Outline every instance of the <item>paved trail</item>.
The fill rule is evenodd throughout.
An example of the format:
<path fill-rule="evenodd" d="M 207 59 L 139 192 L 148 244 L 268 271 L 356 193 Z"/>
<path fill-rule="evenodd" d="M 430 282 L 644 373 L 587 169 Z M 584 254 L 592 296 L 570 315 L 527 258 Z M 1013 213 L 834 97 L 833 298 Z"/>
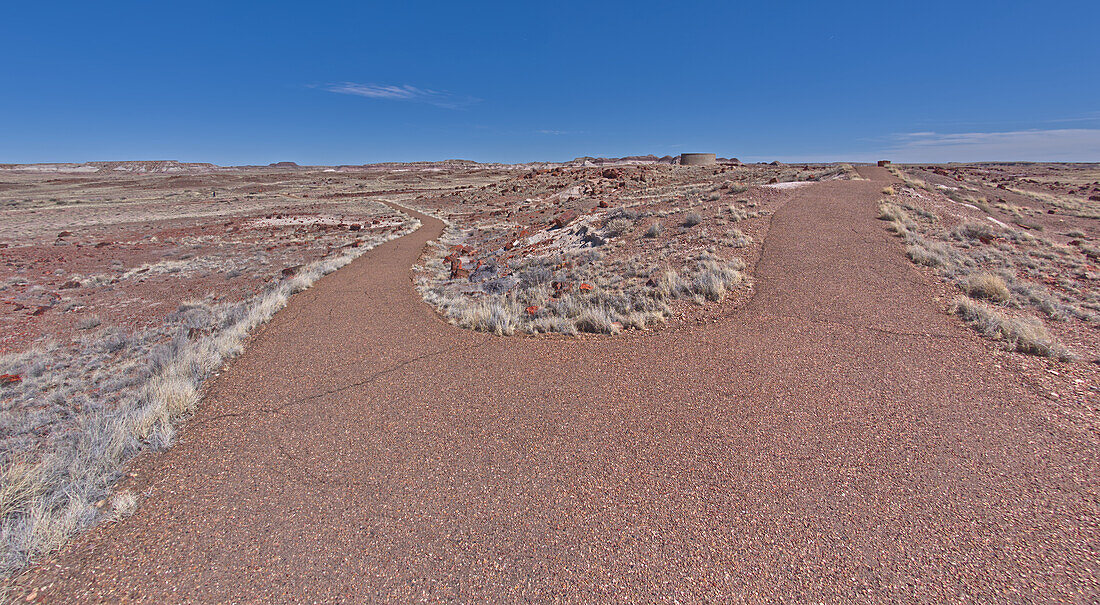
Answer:
<path fill-rule="evenodd" d="M 424 216 L 421 230 L 376 249 L 292 299 L 221 377 L 174 449 L 136 461 L 137 485 L 148 493 L 132 519 L 94 530 L 22 578 L 19 584 L 55 601 L 246 602 L 422 600 L 823 600 L 1089 600 L 1098 596 L 1098 454 L 1093 444 L 1042 419 L 1026 386 L 994 369 L 992 348 L 938 310 L 927 281 L 873 217 L 886 171 L 864 168 L 871 182 L 830 182 L 799 189 L 773 217 L 750 302 L 713 324 L 672 326 L 654 333 L 578 339 L 501 338 L 457 329 L 439 320 L 411 289 L 409 268 L 442 223 Z"/>

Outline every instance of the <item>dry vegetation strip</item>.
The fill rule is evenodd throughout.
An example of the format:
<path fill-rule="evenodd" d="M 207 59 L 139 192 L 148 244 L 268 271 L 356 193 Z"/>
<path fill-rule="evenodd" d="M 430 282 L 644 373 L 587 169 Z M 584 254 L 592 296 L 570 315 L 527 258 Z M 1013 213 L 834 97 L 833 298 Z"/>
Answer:
<path fill-rule="evenodd" d="M 749 286 L 743 260 L 730 252 L 753 245 L 754 238 L 731 224 L 766 215 L 746 201 L 728 205 L 706 203 L 747 191 L 749 187 L 712 185 L 688 189 L 684 194 L 695 209 L 673 206 L 661 198 L 645 203 L 593 212 L 569 224 L 523 234 L 493 252 L 476 256 L 466 244 L 478 229 L 459 230 L 452 224 L 420 268 L 417 285 L 425 300 L 456 326 L 505 335 L 520 333 L 616 333 L 625 329 L 646 329 L 667 319 L 677 299 L 701 303 L 721 301 L 732 291 Z"/>
<path fill-rule="evenodd" d="M 68 421 L 70 427 L 50 440 L 48 448 L 35 457 L 12 457 L 5 462 L 0 485 L 0 572 L 8 574 L 30 561 L 59 547 L 72 534 L 100 520 L 128 515 L 136 505 L 135 495 L 123 492 L 110 496 L 125 463 L 143 450 L 168 448 L 175 435 L 175 425 L 196 409 L 203 384 L 226 360 L 240 353 L 246 335 L 286 305 L 288 298 L 382 242 L 415 230 L 419 221 L 409 221 L 402 231 L 378 238 L 315 262 L 251 299 L 235 304 L 211 305 L 201 302 L 182 305 L 159 334 L 170 333 L 168 341 L 146 351 L 143 336 L 108 332 L 84 338 L 78 359 L 62 359 L 51 355 L 51 345 L 0 359 L 0 373 L 23 377 L 3 388 L 17 390 L 16 398 L 42 402 L 52 397 L 83 397 L 87 403 L 84 414 Z M 110 365 L 100 384 L 90 389 L 79 382 L 89 369 L 85 364 Z M 10 423 L 27 420 L 7 415 L 3 421 Z"/>
<path fill-rule="evenodd" d="M 883 192 L 891 197 L 879 204 L 879 218 L 887 223 L 887 230 L 906 240 L 906 255 L 915 263 L 935 268 L 940 275 L 952 282 L 966 295 L 955 302 L 951 310 L 977 331 L 1018 351 L 1065 360 L 1074 359 L 1073 354 L 1055 341 L 1038 317 L 1018 316 L 1028 310 L 1038 311 L 1053 321 L 1075 320 L 1094 323 L 1099 319 L 1100 301 L 1095 292 L 1088 292 L 1070 284 L 1055 291 L 1033 280 L 1019 278 L 1020 273 L 1049 273 L 1053 262 L 1078 266 L 1072 250 L 994 220 L 965 220 L 952 226 L 944 226 L 940 217 L 917 205 L 914 198 L 897 198 L 892 190 Z M 938 191 L 922 181 L 911 178 L 895 168 L 894 173 L 902 177 L 910 188 L 940 194 L 980 211 L 985 199 Z"/>

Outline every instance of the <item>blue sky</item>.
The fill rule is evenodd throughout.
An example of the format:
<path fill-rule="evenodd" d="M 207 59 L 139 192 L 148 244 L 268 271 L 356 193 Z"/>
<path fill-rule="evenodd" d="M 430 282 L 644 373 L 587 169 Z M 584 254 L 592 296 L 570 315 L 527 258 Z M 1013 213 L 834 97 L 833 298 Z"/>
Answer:
<path fill-rule="evenodd" d="M 1100 3 L 1094 2 L 696 2 L 385 2 L 92 2 L 8 3 L 0 26 L 0 162 L 172 159 L 237 164 L 295 161 L 304 164 L 338 164 L 454 158 L 511 162 L 706 150 L 748 161 L 782 160 L 1059 160 L 1100 161 Z"/>

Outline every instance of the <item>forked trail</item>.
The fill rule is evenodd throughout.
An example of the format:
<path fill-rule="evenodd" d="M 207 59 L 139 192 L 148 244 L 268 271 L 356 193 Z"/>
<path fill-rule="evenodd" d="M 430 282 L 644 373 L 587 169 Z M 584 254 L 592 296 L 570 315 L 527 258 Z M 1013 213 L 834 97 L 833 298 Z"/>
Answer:
<path fill-rule="evenodd" d="M 828 182 L 801 188 L 774 216 L 756 274 L 754 299 L 712 324 L 596 338 L 503 338 L 457 329 L 440 320 L 412 289 L 409 268 L 443 225 L 428 216 L 419 231 L 379 247 L 295 297 L 223 373 L 173 449 L 134 462 L 142 503 L 133 518 L 93 530 L 19 579 L 20 588 L 57 601 L 229 602 L 431 600 L 750 600 L 808 597 L 820 600 L 1086 600 L 1097 597 L 1100 512 L 1095 445 L 1034 412 L 1035 393 L 993 366 L 993 348 L 940 311 L 927 281 L 874 218 L 885 170 L 866 168 L 870 181 Z"/>

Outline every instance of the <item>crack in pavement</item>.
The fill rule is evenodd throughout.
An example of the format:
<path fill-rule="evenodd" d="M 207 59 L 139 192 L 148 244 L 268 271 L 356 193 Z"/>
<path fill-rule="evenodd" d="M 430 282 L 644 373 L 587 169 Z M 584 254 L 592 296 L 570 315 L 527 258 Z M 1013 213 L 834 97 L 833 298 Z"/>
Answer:
<path fill-rule="evenodd" d="M 329 395 L 340 393 L 355 387 L 368 385 L 381 377 L 423 360 L 457 351 L 469 352 L 484 348 L 490 341 L 486 340 L 470 346 L 454 346 L 419 355 L 415 357 L 374 373 L 361 380 L 306 396 L 291 400 L 281 405 L 268 408 L 260 408 L 255 410 L 255 414 L 276 414 L 291 407 Z"/>

